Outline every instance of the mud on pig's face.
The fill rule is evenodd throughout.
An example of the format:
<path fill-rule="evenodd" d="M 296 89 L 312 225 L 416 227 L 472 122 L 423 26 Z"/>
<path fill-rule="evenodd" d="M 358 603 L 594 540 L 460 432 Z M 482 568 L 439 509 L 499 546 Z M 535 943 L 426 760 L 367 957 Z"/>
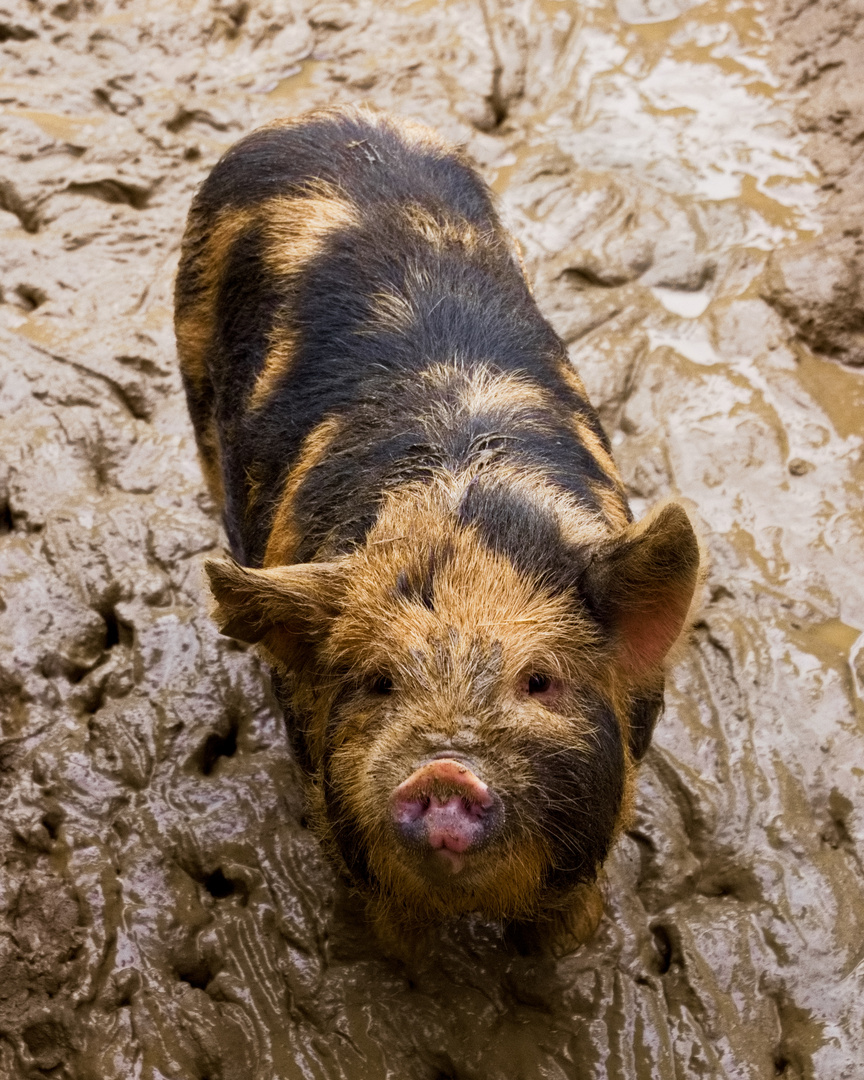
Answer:
<path fill-rule="evenodd" d="M 291 670 L 293 719 L 312 784 L 314 806 L 321 831 L 360 883 L 404 920 L 435 920 L 474 910 L 490 917 L 525 917 L 596 875 L 628 807 L 634 761 L 643 753 L 662 699 L 662 659 L 684 623 L 696 579 L 699 552 L 683 510 L 670 506 L 652 521 L 631 527 L 625 535 L 573 557 L 570 588 L 548 573 L 531 575 L 458 521 L 373 530 L 365 547 L 334 562 L 257 571 L 217 564 L 209 569 L 224 632 L 261 643 L 274 666 Z"/>

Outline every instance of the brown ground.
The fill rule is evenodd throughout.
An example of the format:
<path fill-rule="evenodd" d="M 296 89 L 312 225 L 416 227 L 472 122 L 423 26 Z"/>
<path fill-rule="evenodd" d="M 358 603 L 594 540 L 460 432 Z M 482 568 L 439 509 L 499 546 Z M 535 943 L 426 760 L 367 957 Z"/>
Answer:
<path fill-rule="evenodd" d="M 755 3 L 675 0 L 486 0 L 212 3 L 207 0 L 0 0 L 0 1077 L 90 1080 L 385 1080 L 855 1080 L 864 1070 L 864 722 L 859 634 L 864 625 L 862 474 L 863 376 L 809 352 L 806 343 L 860 364 L 861 279 L 856 258 L 862 117 L 858 19 L 851 4 L 774 13 L 785 88 L 810 79 L 793 102 L 770 72 L 771 42 Z M 668 709 L 642 772 L 637 823 L 609 861 L 607 915 L 594 942 L 563 961 L 508 954 L 494 926 L 449 927 L 430 957 L 410 970 L 381 957 L 361 916 L 305 828 L 284 731 L 257 660 L 218 635 L 206 616 L 199 560 L 221 545 L 220 527 L 205 496 L 175 366 L 170 300 L 182 224 L 193 189 L 226 146 L 254 125 L 322 102 L 362 100 L 427 120 L 469 147 L 523 243 L 539 301 L 568 343 L 607 425 L 637 509 L 672 491 L 693 500 L 714 564 L 693 644 L 674 671 Z"/>
<path fill-rule="evenodd" d="M 854 0 L 813 3 L 806 0 L 786 0 L 768 7 L 776 35 L 774 57 L 785 84 L 799 91 L 797 119 L 800 130 L 808 136 L 808 152 L 819 169 L 827 199 L 821 213 L 826 235 L 794 246 L 777 257 L 765 296 L 793 323 L 809 346 L 852 365 L 864 365 L 864 124 L 864 5 Z"/>

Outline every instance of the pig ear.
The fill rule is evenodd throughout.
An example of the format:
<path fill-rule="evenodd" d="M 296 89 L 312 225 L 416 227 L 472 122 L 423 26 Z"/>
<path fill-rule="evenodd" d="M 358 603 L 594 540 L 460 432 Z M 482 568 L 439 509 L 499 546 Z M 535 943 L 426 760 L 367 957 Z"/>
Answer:
<path fill-rule="evenodd" d="M 683 629 L 699 577 L 700 555 L 698 541 L 684 509 L 678 503 L 669 503 L 628 528 L 597 554 L 584 573 L 580 583 L 590 607 L 616 640 L 620 663 L 635 680 L 641 681 L 657 669 Z"/>
<path fill-rule="evenodd" d="M 266 569 L 254 569 L 241 566 L 233 561 L 207 560 L 204 565 L 217 606 L 214 616 L 223 634 L 248 643 L 261 642 L 290 665 L 296 663 L 307 648 L 322 638 L 337 609 L 340 578 L 339 567 L 333 563 L 306 563 Z"/>

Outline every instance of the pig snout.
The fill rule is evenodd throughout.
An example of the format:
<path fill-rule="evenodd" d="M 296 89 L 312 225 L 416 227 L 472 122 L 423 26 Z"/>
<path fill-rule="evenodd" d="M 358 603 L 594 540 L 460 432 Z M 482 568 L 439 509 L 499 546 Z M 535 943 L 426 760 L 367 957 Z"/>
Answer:
<path fill-rule="evenodd" d="M 406 845 L 431 858 L 432 865 L 456 874 L 462 870 L 467 856 L 486 842 L 499 829 L 503 816 L 502 800 L 463 762 L 449 757 L 425 762 L 393 791 L 390 800 L 391 815 L 397 834 Z"/>

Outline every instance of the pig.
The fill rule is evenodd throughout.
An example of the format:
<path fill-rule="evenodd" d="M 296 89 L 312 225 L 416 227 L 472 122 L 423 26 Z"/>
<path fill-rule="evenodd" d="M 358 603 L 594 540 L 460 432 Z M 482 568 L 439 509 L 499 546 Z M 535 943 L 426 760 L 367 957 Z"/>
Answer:
<path fill-rule="evenodd" d="M 663 707 L 664 662 L 684 633 L 700 573 L 700 545 L 683 506 L 670 500 L 635 522 L 605 434 L 562 342 L 536 306 L 516 242 L 501 224 L 491 192 L 461 151 L 423 125 L 355 106 L 319 111 L 269 124 L 241 139 L 218 162 L 191 203 L 176 282 L 175 323 L 180 366 L 206 483 L 222 514 L 232 558 L 205 563 L 221 632 L 258 648 L 268 665 L 305 784 L 311 820 L 326 849 L 362 895 L 383 943 L 409 941 L 470 913 L 559 954 L 590 938 L 603 911 L 597 876 L 616 838 L 631 818 L 635 774 Z"/>

